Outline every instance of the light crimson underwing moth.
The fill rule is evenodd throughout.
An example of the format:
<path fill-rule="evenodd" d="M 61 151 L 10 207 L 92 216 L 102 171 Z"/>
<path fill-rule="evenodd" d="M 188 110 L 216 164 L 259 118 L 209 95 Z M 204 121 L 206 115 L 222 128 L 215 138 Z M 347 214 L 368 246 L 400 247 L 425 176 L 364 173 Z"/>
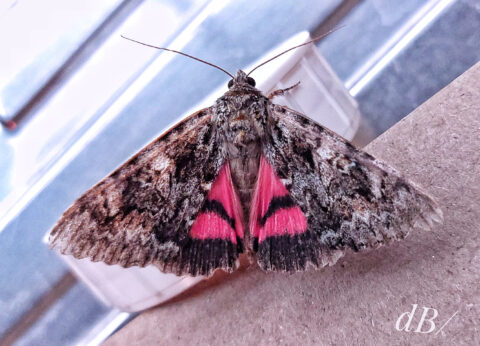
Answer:
<path fill-rule="evenodd" d="M 380 162 L 366 152 L 357 149 L 341 137 L 294 110 L 275 104 L 255 87 L 255 81 L 240 69 L 234 77 L 221 68 L 233 78 L 228 84 L 229 90 L 212 105 L 193 114 L 164 133 L 78 199 L 63 215 L 50 233 L 50 246 L 64 254 L 127 267 L 154 265 L 162 271 L 182 275 L 209 275 L 218 268 L 231 272 L 237 267 L 239 255 L 244 253 L 264 270 L 301 271 L 310 266 L 318 268 L 335 263 L 347 249 L 358 250 L 376 247 L 405 237 L 412 227 L 428 228 L 442 220 L 442 213 L 432 198 L 392 168 Z"/>

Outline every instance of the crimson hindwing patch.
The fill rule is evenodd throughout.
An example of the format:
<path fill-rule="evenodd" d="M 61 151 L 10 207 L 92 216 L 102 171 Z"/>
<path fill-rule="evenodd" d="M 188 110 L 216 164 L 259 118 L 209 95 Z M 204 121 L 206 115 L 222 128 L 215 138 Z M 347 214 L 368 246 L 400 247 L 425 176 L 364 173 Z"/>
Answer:
<path fill-rule="evenodd" d="M 191 252 L 185 256 L 190 260 L 195 258 L 195 262 L 200 263 L 204 262 L 213 267 L 218 267 L 223 265 L 234 266 L 232 260 L 236 259 L 238 253 L 243 251 L 243 241 L 244 233 L 242 221 L 242 209 L 231 179 L 229 163 L 228 162 L 223 165 L 218 176 L 212 185 L 207 197 L 200 211 L 191 228 L 190 233 L 192 240 L 190 244 Z M 188 266 L 195 267 L 195 263 L 191 262 Z"/>
<path fill-rule="evenodd" d="M 257 183 L 255 189 L 251 208 L 250 223 L 250 231 L 253 241 L 253 249 L 258 252 L 259 262 L 262 268 L 269 269 L 281 269 L 290 270 L 294 269 L 294 264 L 297 260 L 298 254 L 291 256 L 290 252 L 295 250 L 295 244 L 299 243 L 299 238 L 303 236 L 307 229 L 307 222 L 306 218 L 264 156 L 261 156 Z"/>

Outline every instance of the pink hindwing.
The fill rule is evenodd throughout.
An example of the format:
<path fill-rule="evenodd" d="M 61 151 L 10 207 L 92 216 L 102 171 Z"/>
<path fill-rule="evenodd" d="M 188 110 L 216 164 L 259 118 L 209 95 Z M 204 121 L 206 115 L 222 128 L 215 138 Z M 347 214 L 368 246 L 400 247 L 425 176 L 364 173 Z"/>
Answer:
<path fill-rule="evenodd" d="M 250 218 L 250 230 L 252 237 L 260 243 L 268 237 L 274 236 L 289 235 L 293 236 L 297 234 L 304 233 L 307 229 L 307 221 L 303 213 L 290 196 L 287 190 L 264 156 L 262 156 L 260 162 L 258 177 L 252 202 Z"/>
<path fill-rule="evenodd" d="M 191 238 L 202 239 L 224 239 L 229 240 L 236 245 L 238 238 L 243 239 L 244 233 L 241 215 L 241 205 L 232 182 L 229 164 L 227 161 L 221 169 L 217 178 L 213 184 L 203 207 L 197 217 L 190 231 Z"/>

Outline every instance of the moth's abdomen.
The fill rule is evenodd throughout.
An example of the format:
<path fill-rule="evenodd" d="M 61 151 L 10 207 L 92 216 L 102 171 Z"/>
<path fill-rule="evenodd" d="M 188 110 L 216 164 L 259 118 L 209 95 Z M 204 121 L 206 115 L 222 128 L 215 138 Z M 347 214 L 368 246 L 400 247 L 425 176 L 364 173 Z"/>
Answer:
<path fill-rule="evenodd" d="M 233 143 L 227 143 L 228 159 L 230 163 L 231 169 L 232 180 L 238 193 L 243 208 L 247 216 L 250 205 L 251 198 L 256 181 L 258 173 L 261 150 L 260 142 L 257 141 L 245 146 L 238 146 Z"/>

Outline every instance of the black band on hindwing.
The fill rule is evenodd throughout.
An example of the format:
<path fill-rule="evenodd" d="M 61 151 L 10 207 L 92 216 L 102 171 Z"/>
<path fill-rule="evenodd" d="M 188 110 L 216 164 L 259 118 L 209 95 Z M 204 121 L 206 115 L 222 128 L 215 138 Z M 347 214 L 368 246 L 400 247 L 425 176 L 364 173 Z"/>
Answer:
<path fill-rule="evenodd" d="M 221 218 L 227 222 L 228 222 L 231 227 L 231 228 L 235 230 L 235 220 L 234 218 L 229 216 L 226 211 L 224 207 L 219 201 L 215 200 L 209 200 L 207 199 L 201 210 L 201 212 L 213 212 L 220 216 Z"/>
<path fill-rule="evenodd" d="M 262 227 L 264 226 L 269 217 L 279 210 L 294 207 L 297 205 L 289 195 L 284 195 L 286 196 L 278 197 L 273 197 L 270 202 L 267 211 L 264 216 L 260 218 L 259 222 Z"/>

